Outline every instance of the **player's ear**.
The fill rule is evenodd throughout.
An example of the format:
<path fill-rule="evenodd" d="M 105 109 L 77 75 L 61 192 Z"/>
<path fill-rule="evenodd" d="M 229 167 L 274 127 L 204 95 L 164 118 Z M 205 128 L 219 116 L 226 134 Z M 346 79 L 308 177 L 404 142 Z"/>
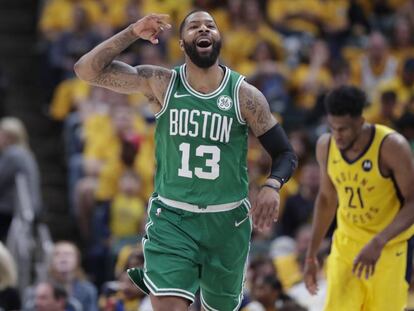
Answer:
<path fill-rule="evenodd" d="M 180 39 L 179 42 L 179 44 L 181 51 L 184 51 L 184 43 L 182 39 Z"/>

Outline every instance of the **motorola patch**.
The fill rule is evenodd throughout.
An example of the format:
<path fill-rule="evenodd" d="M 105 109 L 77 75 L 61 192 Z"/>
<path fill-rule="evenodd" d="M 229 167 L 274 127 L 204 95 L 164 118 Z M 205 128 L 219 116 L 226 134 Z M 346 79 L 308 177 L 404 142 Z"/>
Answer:
<path fill-rule="evenodd" d="M 371 170 L 372 168 L 372 164 L 371 160 L 365 160 L 362 162 L 362 166 L 363 170 L 367 172 Z"/>

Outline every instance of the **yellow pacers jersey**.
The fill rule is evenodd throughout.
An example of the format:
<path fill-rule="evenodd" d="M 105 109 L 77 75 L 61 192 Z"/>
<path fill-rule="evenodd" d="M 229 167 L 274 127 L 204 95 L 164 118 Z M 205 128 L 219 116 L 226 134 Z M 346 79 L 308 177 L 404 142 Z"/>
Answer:
<path fill-rule="evenodd" d="M 336 189 L 339 203 L 337 214 L 337 222 L 338 230 L 356 241 L 367 242 L 389 225 L 396 215 L 402 206 L 402 201 L 400 200 L 395 181 L 390 177 L 384 177 L 380 171 L 379 164 L 379 154 L 382 142 L 386 136 L 394 131 L 390 128 L 380 125 L 373 125 L 372 135 L 369 143 L 367 147 L 355 160 L 349 161 L 341 152 L 337 147 L 334 138 L 330 140 L 327 168 L 328 174 Z M 399 235 L 390 242 L 392 243 L 409 239 L 414 233 L 414 226 Z"/>

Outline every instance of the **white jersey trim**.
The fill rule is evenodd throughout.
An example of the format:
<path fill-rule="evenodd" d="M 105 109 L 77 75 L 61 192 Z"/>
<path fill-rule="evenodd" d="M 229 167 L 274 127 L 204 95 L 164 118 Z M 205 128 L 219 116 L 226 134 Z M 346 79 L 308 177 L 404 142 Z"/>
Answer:
<path fill-rule="evenodd" d="M 166 110 L 168 106 L 169 101 L 171 96 L 172 91 L 177 74 L 175 70 L 172 70 L 172 75 L 169 82 L 164 100 L 163 105 L 161 109 L 158 113 L 155 114 L 155 118 L 159 118 Z"/>
<path fill-rule="evenodd" d="M 233 97 L 235 102 L 235 108 L 237 119 L 240 124 L 245 125 L 246 123 L 246 122 L 242 116 L 240 107 L 239 98 L 239 92 L 241 84 L 245 77 L 244 76 L 240 76 L 237 81 L 235 86 L 234 91 Z"/>
<path fill-rule="evenodd" d="M 201 93 L 193 89 L 188 82 L 186 78 L 185 73 L 186 64 L 183 64 L 180 68 L 180 77 L 183 82 L 183 84 L 187 91 L 194 96 L 203 99 L 210 99 L 216 96 L 222 92 L 226 86 L 230 76 L 230 70 L 226 67 L 224 66 L 225 70 L 225 74 L 223 79 L 220 85 L 217 89 L 210 93 L 206 94 Z"/>

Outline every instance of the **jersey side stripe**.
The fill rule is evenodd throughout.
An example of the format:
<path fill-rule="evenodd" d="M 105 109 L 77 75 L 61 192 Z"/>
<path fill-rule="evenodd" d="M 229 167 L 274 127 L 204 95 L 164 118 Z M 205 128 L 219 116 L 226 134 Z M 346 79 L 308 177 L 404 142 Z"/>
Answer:
<path fill-rule="evenodd" d="M 235 108 L 237 119 L 240 124 L 246 124 L 246 122 L 243 118 L 241 114 L 240 106 L 239 101 L 239 91 L 241 84 L 244 79 L 244 76 L 240 76 L 237 81 L 234 89 L 234 93 L 233 97 L 235 101 Z"/>
<path fill-rule="evenodd" d="M 164 100 L 163 106 L 161 110 L 157 113 L 155 115 L 156 118 L 158 118 L 164 113 L 167 108 L 170 98 L 174 84 L 174 83 L 176 79 L 176 75 L 177 75 L 175 70 L 172 71 L 172 76 L 169 83 Z"/>

